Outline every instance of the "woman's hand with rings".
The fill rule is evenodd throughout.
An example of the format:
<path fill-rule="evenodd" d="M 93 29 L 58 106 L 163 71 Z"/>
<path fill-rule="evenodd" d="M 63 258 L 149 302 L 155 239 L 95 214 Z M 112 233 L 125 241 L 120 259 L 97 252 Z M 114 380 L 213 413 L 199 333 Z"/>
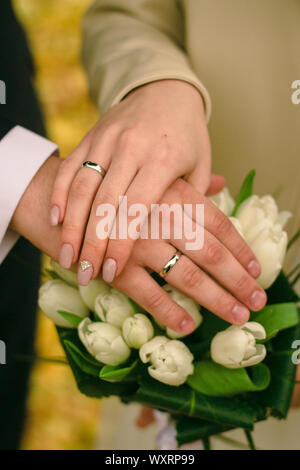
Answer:
<path fill-rule="evenodd" d="M 136 203 L 143 204 L 150 213 L 151 204 L 158 203 L 169 186 L 179 177 L 186 177 L 201 193 L 205 194 L 210 182 L 210 145 L 202 98 L 197 89 L 187 83 L 176 80 L 162 80 L 142 86 L 133 91 L 120 103 L 109 110 L 61 165 L 55 182 L 51 199 L 50 221 L 52 225 L 63 223 L 59 261 L 63 267 L 68 268 L 78 260 L 84 263 L 79 263 L 78 279 L 81 284 L 87 284 L 89 280 L 97 276 L 101 267 L 104 279 L 110 282 L 121 273 L 129 258 L 135 241 L 128 236 L 126 240 L 98 239 L 96 232 L 97 219 L 96 211 L 99 206 L 108 203 L 118 210 L 121 196 L 127 196 L 128 207 Z M 106 172 L 105 177 L 89 167 L 81 167 L 86 160 L 98 165 Z M 108 224 L 112 232 L 116 227 L 118 218 L 112 216 Z"/>

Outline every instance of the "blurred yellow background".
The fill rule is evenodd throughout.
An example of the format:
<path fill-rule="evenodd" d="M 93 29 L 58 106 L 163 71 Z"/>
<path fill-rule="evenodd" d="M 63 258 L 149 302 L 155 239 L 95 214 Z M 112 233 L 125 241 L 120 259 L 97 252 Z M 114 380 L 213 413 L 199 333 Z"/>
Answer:
<path fill-rule="evenodd" d="M 91 0 L 14 0 L 15 9 L 27 33 L 37 68 L 36 85 L 45 116 L 49 138 L 59 144 L 63 158 L 76 146 L 85 134 L 98 119 L 97 111 L 89 100 L 85 75 L 80 62 L 81 34 L 81 23 L 82 17 Z M 77 390 L 68 366 L 57 364 L 37 363 L 33 370 L 28 407 L 29 411 L 26 429 L 22 449 L 90 449 L 93 445 L 98 422 L 99 410 L 99 402 L 82 396 Z M 54 326 L 47 318 L 39 314 L 37 338 L 37 354 L 44 357 L 63 356 L 63 352 L 58 340 Z"/>

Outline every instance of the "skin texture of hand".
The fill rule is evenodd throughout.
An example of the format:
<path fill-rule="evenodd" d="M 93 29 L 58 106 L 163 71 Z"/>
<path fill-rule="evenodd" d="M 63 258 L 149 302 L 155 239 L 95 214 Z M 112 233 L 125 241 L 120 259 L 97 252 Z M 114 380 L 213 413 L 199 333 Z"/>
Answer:
<path fill-rule="evenodd" d="M 60 264 L 67 269 L 78 260 L 86 260 L 92 264 L 91 268 L 83 273 L 78 270 L 78 280 L 82 285 L 97 276 L 102 266 L 102 277 L 109 283 L 122 272 L 133 248 L 135 241 L 128 237 L 124 240 L 99 240 L 96 235 L 96 209 L 101 204 L 111 203 L 117 210 L 119 206 L 119 197 L 126 195 L 128 207 L 135 203 L 143 203 L 149 211 L 151 204 L 158 203 L 166 190 L 177 178 L 184 177 L 205 195 L 210 183 L 210 143 L 207 129 L 203 102 L 198 90 L 188 83 L 176 80 L 161 80 L 138 88 L 132 92 L 119 104 L 110 109 L 62 164 L 58 173 L 51 198 L 51 208 L 50 217 L 52 224 L 63 222 L 62 237 L 60 245 Z M 100 164 L 107 172 L 104 179 L 96 172 L 88 168 L 81 168 L 82 163 L 87 160 Z M 113 217 L 109 224 L 111 230 L 117 222 Z"/>
<path fill-rule="evenodd" d="M 242 324 L 248 320 L 249 312 L 245 305 L 250 307 L 255 292 L 262 294 L 260 306 L 252 306 L 252 310 L 258 310 L 264 306 L 266 299 L 264 292 L 245 269 L 254 258 L 252 252 L 225 216 L 206 198 L 193 189 L 191 185 L 182 180 L 177 180 L 166 193 L 163 200 L 169 203 L 175 201 L 182 203 L 202 202 L 206 205 L 205 216 L 205 225 L 209 231 L 211 227 L 217 227 L 218 234 L 208 233 L 209 242 L 206 248 L 188 255 L 183 254 L 177 264 L 166 276 L 166 281 L 178 288 L 215 313 L 233 323 Z M 183 334 L 190 333 L 194 328 L 194 322 L 184 309 L 175 303 L 161 287 L 150 277 L 149 270 L 159 272 L 174 253 L 176 244 L 183 240 L 146 240 L 138 239 L 134 251 L 122 274 L 111 284 L 124 292 L 165 325 Z M 51 190 L 61 163 L 56 157 L 50 157 L 33 179 L 23 196 L 12 219 L 11 228 L 27 238 L 35 245 L 56 260 L 61 237 L 61 226 L 52 227 L 49 223 L 47 212 L 50 202 Z M 203 262 L 207 265 L 208 273 L 202 269 Z M 219 282 L 214 281 L 211 275 L 217 278 Z"/>

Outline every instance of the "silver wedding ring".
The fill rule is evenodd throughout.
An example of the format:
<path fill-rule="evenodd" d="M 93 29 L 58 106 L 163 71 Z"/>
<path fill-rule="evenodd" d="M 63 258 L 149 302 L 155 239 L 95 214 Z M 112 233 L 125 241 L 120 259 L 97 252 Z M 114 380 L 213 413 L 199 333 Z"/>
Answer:
<path fill-rule="evenodd" d="M 88 161 L 84 161 L 81 166 L 84 167 L 86 167 L 96 171 L 104 178 L 106 173 L 105 169 L 100 165 L 94 162 Z"/>
<path fill-rule="evenodd" d="M 181 257 L 181 253 L 180 252 L 176 252 L 170 260 L 168 261 L 159 274 L 160 274 L 161 277 L 165 277 L 169 271 L 173 268 L 180 258 Z"/>

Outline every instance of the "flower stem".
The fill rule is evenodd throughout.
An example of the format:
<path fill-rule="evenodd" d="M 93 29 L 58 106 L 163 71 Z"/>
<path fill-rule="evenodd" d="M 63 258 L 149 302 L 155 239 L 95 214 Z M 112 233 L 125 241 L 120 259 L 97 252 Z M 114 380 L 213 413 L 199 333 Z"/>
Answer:
<path fill-rule="evenodd" d="M 296 240 L 297 242 L 297 240 L 300 236 L 300 227 L 295 234 L 290 240 L 288 243 L 287 248 L 288 249 L 293 245 Z"/>
<path fill-rule="evenodd" d="M 65 358 L 61 357 L 43 357 L 39 356 L 19 355 L 15 355 L 14 358 L 19 361 L 28 362 L 40 362 L 56 364 L 64 365 L 68 365 L 68 361 Z"/>
<path fill-rule="evenodd" d="M 207 438 L 203 438 L 202 442 L 203 442 L 204 451 L 205 450 L 211 450 L 211 443 L 209 437 L 205 437 Z"/>
<path fill-rule="evenodd" d="M 300 271 L 296 276 L 291 283 L 292 288 L 296 283 L 297 283 L 300 278 Z"/>
<path fill-rule="evenodd" d="M 256 450 L 255 444 L 251 433 L 249 430 L 244 430 L 246 438 L 247 438 L 247 440 L 249 447 L 250 450 Z"/>
<path fill-rule="evenodd" d="M 293 276 L 293 275 L 297 273 L 297 272 L 300 268 L 300 263 L 298 263 L 287 275 L 287 277 L 288 279 Z"/>

